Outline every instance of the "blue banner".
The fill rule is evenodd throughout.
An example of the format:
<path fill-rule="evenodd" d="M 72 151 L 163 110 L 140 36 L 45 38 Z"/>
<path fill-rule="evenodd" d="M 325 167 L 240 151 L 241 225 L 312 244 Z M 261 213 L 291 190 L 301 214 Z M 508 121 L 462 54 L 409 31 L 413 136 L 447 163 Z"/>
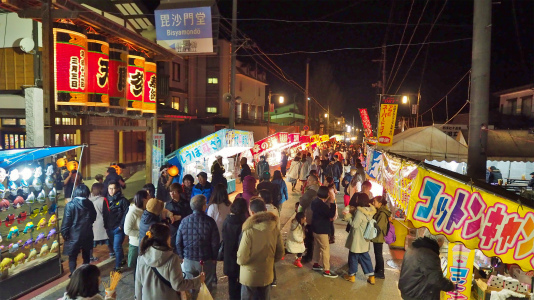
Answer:
<path fill-rule="evenodd" d="M 208 53 L 213 52 L 213 45 L 212 28 L 211 11 L 211 7 L 195 7 L 191 8 L 185 8 L 158 10 L 155 11 L 155 16 L 157 43 L 162 46 L 180 53 Z"/>

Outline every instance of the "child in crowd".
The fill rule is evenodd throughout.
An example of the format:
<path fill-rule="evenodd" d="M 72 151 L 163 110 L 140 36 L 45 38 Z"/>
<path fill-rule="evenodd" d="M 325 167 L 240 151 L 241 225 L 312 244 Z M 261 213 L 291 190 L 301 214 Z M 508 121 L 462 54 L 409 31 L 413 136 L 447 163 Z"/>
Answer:
<path fill-rule="evenodd" d="M 82 265 L 74 271 L 66 289 L 64 296 L 61 300 L 75 300 L 79 299 L 96 300 L 111 300 L 115 299 L 115 292 L 113 295 L 102 297 L 99 293 L 99 288 L 101 280 L 100 277 L 101 274 L 98 266 L 87 264 Z"/>
<path fill-rule="evenodd" d="M 287 253 L 291 253 L 296 254 L 296 258 L 293 264 L 298 268 L 302 268 L 302 264 L 301 261 L 303 252 L 306 250 L 304 243 L 304 228 L 306 221 L 305 212 L 298 212 L 295 217 L 292 221 L 290 231 L 288 237 L 286 241 L 286 249 Z"/>

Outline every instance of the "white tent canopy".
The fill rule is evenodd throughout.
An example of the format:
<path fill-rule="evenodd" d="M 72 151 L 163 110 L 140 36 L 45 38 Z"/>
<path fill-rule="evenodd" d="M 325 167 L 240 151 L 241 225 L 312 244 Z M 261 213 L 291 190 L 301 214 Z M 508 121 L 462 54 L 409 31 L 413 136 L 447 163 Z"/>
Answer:
<path fill-rule="evenodd" d="M 467 147 L 440 130 L 432 126 L 412 128 L 398 134 L 393 137 L 393 144 L 390 146 L 378 146 L 378 149 L 387 151 L 421 161 L 430 160 L 445 161 L 466 162 L 468 150 Z"/>

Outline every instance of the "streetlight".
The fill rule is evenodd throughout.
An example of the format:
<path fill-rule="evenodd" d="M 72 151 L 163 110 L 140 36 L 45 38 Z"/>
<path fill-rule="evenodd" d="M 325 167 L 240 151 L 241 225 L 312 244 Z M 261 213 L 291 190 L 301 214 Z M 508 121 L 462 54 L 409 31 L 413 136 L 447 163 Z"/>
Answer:
<path fill-rule="evenodd" d="M 340 121 L 338 121 L 337 124 L 340 125 Z"/>
<path fill-rule="evenodd" d="M 281 96 L 279 98 L 279 103 L 282 104 L 284 103 L 284 98 L 285 97 Z"/>
<path fill-rule="evenodd" d="M 402 103 L 404 104 L 408 103 L 408 96 L 404 95 L 402 98 Z"/>
<path fill-rule="evenodd" d="M 326 114 L 325 112 L 324 117 L 327 118 L 328 116 L 327 112 Z"/>

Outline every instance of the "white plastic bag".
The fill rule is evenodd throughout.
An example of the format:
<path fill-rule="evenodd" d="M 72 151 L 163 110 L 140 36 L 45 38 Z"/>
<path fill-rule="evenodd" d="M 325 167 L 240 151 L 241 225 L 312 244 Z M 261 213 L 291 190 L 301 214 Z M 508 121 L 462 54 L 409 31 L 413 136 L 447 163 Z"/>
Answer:
<path fill-rule="evenodd" d="M 202 283 L 200 289 L 197 299 L 198 300 L 213 300 L 213 298 L 210 293 L 205 283 Z"/>

